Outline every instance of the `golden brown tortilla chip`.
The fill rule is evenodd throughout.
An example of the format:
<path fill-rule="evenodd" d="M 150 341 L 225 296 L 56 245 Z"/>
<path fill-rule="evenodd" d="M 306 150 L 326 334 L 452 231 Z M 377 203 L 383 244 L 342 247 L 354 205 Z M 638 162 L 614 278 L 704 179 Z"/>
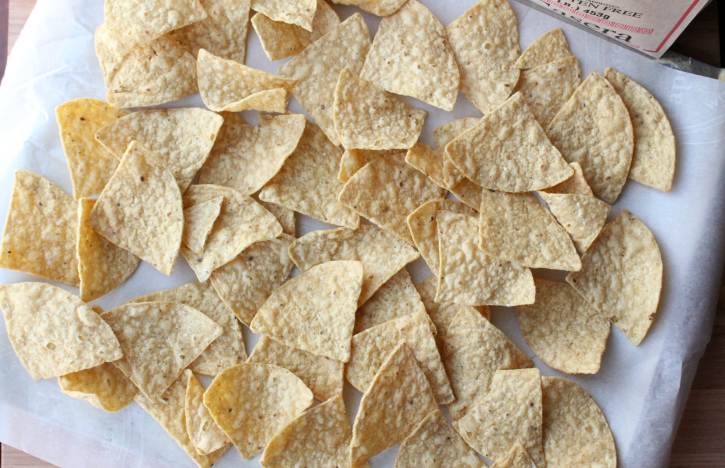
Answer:
<path fill-rule="evenodd" d="M 293 237 L 296 235 L 296 229 L 295 212 L 292 210 L 283 206 L 259 200 L 255 196 L 255 200 L 275 217 L 282 227 L 283 233 Z"/>
<path fill-rule="evenodd" d="M 418 170 L 429 178 L 437 185 L 442 188 L 446 189 L 453 185 L 454 180 L 451 175 L 446 173 L 445 164 L 447 158 L 443 150 L 434 149 L 422 143 L 417 143 L 408 150 L 405 159 L 406 163 Z"/>
<path fill-rule="evenodd" d="M 521 69 L 529 69 L 560 60 L 572 56 L 568 43 L 561 28 L 556 28 L 539 37 L 530 44 L 528 48 L 524 51 L 515 63 L 515 67 Z"/>
<path fill-rule="evenodd" d="M 333 3 L 344 5 L 354 5 L 368 12 L 378 16 L 388 16 L 393 14 L 405 4 L 407 0 L 333 0 Z"/>
<path fill-rule="evenodd" d="M 187 431 L 192 444 L 200 455 L 206 455 L 226 447 L 227 449 L 231 446 L 231 442 L 226 435 L 217 425 L 203 403 L 203 395 L 205 390 L 200 383 L 191 370 L 187 369 L 184 373 L 188 379 L 185 396 L 184 408 Z"/>
<path fill-rule="evenodd" d="M 184 210 L 184 232 L 182 237 L 182 241 L 192 252 L 197 253 L 202 252 L 208 236 L 220 212 L 224 197 L 220 196 L 211 200 L 190 207 Z"/>
<path fill-rule="evenodd" d="M 547 204 L 552 213 L 570 236 L 575 246 L 579 252 L 584 253 L 595 239 L 604 225 L 610 210 L 610 206 L 604 202 L 591 196 L 568 194 L 552 194 L 541 192 L 540 196 Z"/>
<path fill-rule="evenodd" d="M 110 412 L 119 411 L 134 401 L 134 397 L 138 392 L 137 388 L 113 363 L 104 363 L 98 366 L 64 375 L 59 377 L 59 382 L 62 392 L 74 398 L 84 399 L 97 408 Z"/>
<path fill-rule="evenodd" d="M 252 0 L 252 9 L 257 12 L 263 14 L 276 21 L 284 22 L 296 25 L 308 31 L 312 31 L 313 21 L 317 6 L 317 0 Z"/>
<path fill-rule="evenodd" d="M 425 312 L 425 308 L 406 268 L 402 268 L 399 272 L 394 275 L 373 294 L 356 312 L 356 321 L 354 329 L 354 335 L 375 326 L 403 316 L 414 314 L 421 311 Z"/>
<path fill-rule="evenodd" d="M 396 162 L 405 163 L 406 150 L 373 150 L 353 149 L 351 150 L 345 150 L 340 161 L 340 169 L 338 175 L 338 180 L 343 183 L 347 182 L 354 174 L 370 162 L 378 158 L 389 159 Z"/>
<path fill-rule="evenodd" d="M 569 164 L 574 171 L 574 174 L 568 179 L 552 187 L 543 190 L 543 192 L 554 194 L 566 194 L 587 195 L 593 197 L 594 195 L 585 178 L 584 178 L 581 166 L 577 161 Z"/>
<path fill-rule="evenodd" d="M 516 90 L 522 94 L 531 111 L 541 126 L 546 128 L 559 110 L 568 100 L 581 83 L 581 69 L 575 56 L 571 56 L 562 60 L 545 64 L 529 70 L 522 71 Z"/>
<path fill-rule="evenodd" d="M 478 185 L 469 180 L 470 179 L 463 178 L 460 183 L 449 189 L 459 200 L 475 210 L 479 210 L 480 209 L 482 197 L 481 193 L 483 189 Z"/>

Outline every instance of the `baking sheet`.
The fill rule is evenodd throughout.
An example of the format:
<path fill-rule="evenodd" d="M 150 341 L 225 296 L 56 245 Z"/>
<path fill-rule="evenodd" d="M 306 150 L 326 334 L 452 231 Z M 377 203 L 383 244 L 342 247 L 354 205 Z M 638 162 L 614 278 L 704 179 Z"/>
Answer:
<path fill-rule="evenodd" d="M 632 346 L 621 331 L 613 327 L 599 374 L 591 376 L 567 376 L 587 389 L 607 415 L 616 440 L 621 468 L 665 467 L 674 435 L 699 359 L 709 339 L 723 264 L 722 236 L 725 222 L 725 83 L 673 70 L 520 4 L 512 3 L 518 18 L 522 50 L 542 33 L 561 26 L 585 74 L 612 66 L 640 82 L 658 98 L 670 117 L 677 140 L 678 160 L 672 192 L 668 194 L 628 181 L 610 216 L 625 208 L 633 212 L 654 232 L 664 259 L 664 285 L 659 312 L 648 335 L 639 347 Z M 105 90 L 93 46 L 93 32 L 103 19 L 103 2 L 96 0 L 39 0 L 8 60 L 7 71 L 0 90 L 0 219 L 5 219 L 15 169 L 38 172 L 71 193 L 71 186 L 53 109 L 65 101 L 82 97 L 105 99 Z M 135 404 L 111 415 L 61 393 L 55 379 L 33 382 L 13 353 L 2 321 L 0 325 L 0 441 L 64 468 L 103 466 L 107 468 L 195 466 L 188 457 L 151 417 Z M 96 302 L 106 308 L 124 303 L 127 299 L 196 280 L 183 259 L 178 261 L 174 275 L 168 278 L 143 262 L 127 283 Z M 461 96 L 453 113 L 447 113 L 410 98 L 403 99 L 429 112 L 421 139 L 432 144 L 432 128 L 453 119 L 481 114 Z M 472 0 L 422 0 L 446 26 L 476 2 Z M 534 356 L 522 338 L 512 309 L 494 308 L 493 321 L 530 356 Z M 269 62 L 263 53 L 258 39 L 250 26 L 247 65 L 274 73 L 283 61 Z M 234 448 L 214 466 L 258 467 L 257 461 L 244 462 Z M 373 467 L 393 467 L 397 446 L 370 460 Z M 41 280 L 22 273 L 0 270 L 0 283 Z M 298 235 L 329 225 L 298 216 Z M 416 284 L 430 274 L 421 259 L 408 267 Z M 360 395 L 347 385 L 345 394 L 351 421 Z M 172 103 L 167 107 L 202 106 L 198 95 Z M 544 375 L 564 375 L 542 364 L 533 358 Z M 364 13 L 373 35 L 380 19 Z M 250 352 L 257 338 L 245 329 L 246 346 Z M 343 19 L 358 10 L 334 6 Z M 252 123 L 259 122 L 254 112 L 242 113 Z M 293 101 L 289 109 L 301 113 L 299 105 Z"/>

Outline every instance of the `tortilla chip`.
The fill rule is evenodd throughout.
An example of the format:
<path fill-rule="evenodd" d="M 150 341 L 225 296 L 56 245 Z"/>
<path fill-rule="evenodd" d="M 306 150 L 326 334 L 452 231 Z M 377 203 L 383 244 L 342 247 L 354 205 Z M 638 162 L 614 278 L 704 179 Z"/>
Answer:
<path fill-rule="evenodd" d="M 287 159 L 297 147 L 306 125 L 305 115 L 294 114 L 274 116 L 268 124 L 261 126 L 249 126 L 237 113 L 224 113 L 224 124 L 207 160 L 201 170 L 200 183 L 221 185 L 233 188 L 245 195 L 250 195 L 258 191 L 280 170 Z"/>
<path fill-rule="evenodd" d="M 361 306 L 356 313 L 356 320 L 353 334 L 357 334 L 374 326 L 405 316 L 414 314 L 418 312 L 425 312 L 425 308 L 407 270 L 403 268 L 394 275 L 374 293 L 372 297 Z"/>
<path fill-rule="evenodd" d="M 445 191 L 437 186 L 421 173 L 411 167 L 390 162 L 384 159 L 377 159 L 358 171 L 344 186 L 339 196 L 340 202 L 406 242 L 413 244 L 413 240 L 406 221 L 407 217 L 421 205 L 429 201 L 442 199 L 445 195 Z"/>
<path fill-rule="evenodd" d="M 424 419 L 431 412 L 437 409 L 435 399 L 424 373 L 420 368 L 413 353 L 405 343 L 399 343 L 384 361 L 362 398 L 354 423 L 352 440 L 350 444 L 350 452 L 351 466 L 358 466 L 373 456 L 403 441 Z"/>
<path fill-rule="evenodd" d="M 473 408 L 457 422 L 458 432 L 471 447 L 489 459 L 497 461 L 506 457 L 511 447 L 516 443 L 521 444 L 537 467 L 542 468 L 546 466 L 542 444 L 542 389 L 539 369 L 526 369 L 524 370 L 497 370 L 491 383 L 489 393 L 475 404 Z"/>
<path fill-rule="evenodd" d="M 185 208 L 222 196 L 224 200 L 221 211 L 208 238 L 203 252 L 196 254 L 185 246 L 181 246 L 181 252 L 200 281 L 206 281 L 216 269 L 230 262 L 245 249 L 254 243 L 273 239 L 282 234 L 282 229 L 275 217 L 250 197 L 246 196 L 231 188 L 214 185 L 194 185 L 187 190 L 183 197 Z"/>
<path fill-rule="evenodd" d="M 581 262 L 573 243 L 565 231 L 531 193 L 512 194 L 483 190 L 482 197 L 480 224 L 480 248 L 491 256 L 533 268 L 544 268 L 571 271 L 581 270 Z"/>
<path fill-rule="evenodd" d="M 255 198 L 254 199 L 275 217 L 282 227 L 283 233 L 293 237 L 296 235 L 296 224 L 294 211 L 280 205 L 259 200 Z"/>
<path fill-rule="evenodd" d="M 111 105 L 124 108 L 153 106 L 177 100 L 198 92 L 196 77 L 196 60 L 178 43 L 167 35 L 159 37 L 148 43 L 132 48 L 126 55 L 119 56 L 112 50 L 108 38 L 106 25 L 102 24 L 95 32 L 95 48 L 97 57 L 104 75 L 104 80 L 107 90 L 107 99 Z"/>
<path fill-rule="evenodd" d="M 231 447 L 227 445 L 217 451 L 207 455 L 200 455 L 196 450 L 189 436 L 186 423 L 185 400 L 188 376 L 183 374 L 158 398 L 150 399 L 141 393 L 136 394 L 135 401 L 161 425 L 164 429 L 191 458 L 201 468 L 209 468 Z"/>
<path fill-rule="evenodd" d="M 450 44 L 443 26 L 430 10 L 415 0 L 409 0 L 396 12 L 381 21 L 360 76 L 380 88 L 392 93 L 414 97 L 434 106 L 450 112 L 453 108 L 458 94 L 459 80 L 459 70 Z"/>
<path fill-rule="evenodd" d="M 120 159 L 131 142 L 135 140 L 144 145 L 153 152 L 153 158 L 148 163 L 168 169 L 174 176 L 182 193 L 184 192 L 208 157 L 224 119 L 215 113 L 196 108 L 175 108 L 173 109 L 157 109 L 135 112 L 104 127 L 96 134 L 96 139 L 106 148 Z"/>
<path fill-rule="evenodd" d="M 451 193 L 455 195 L 457 199 L 476 210 L 480 209 L 482 198 L 481 194 L 482 188 L 468 179 L 463 178 L 461 182 L 449 189 Z"/>
<path fill-rule="evenodd" d="M 134 401 L 134 397 L 138 392 L 137 388 L 113 363 L 104 363 L 98 366 L 58 377 L 62 392 L 74 398 L 83 399 L 98 408 L 110 412 L 119 411 Z"/>
<path fill-rule="evenodd" d="M 76 251 L 78 222 L 78 209 L 73 199 L 57 186 L 39 175 L 21 170 L 15 172 L 15 180 L 0 247 L 0 267 L 23 272 L 78 287 L 80 283 Z"/>
<path fill-rule="evenodd" d="M 607 68 L 605 76 L 622 99 L 628 111 L 632 122 L 634 135 L 634 152 L 631 166 L 628 177 L 633 180 L 665 192 L 670 192 L 675 170 L 676 150 L 675 138 L 669 121 L 660 103 L 643 87 L 627 76 L 611 68 Z"/>
<path fill-rule="evenodd" d="M 169 302 L 146 302 L 144 303 L 131 303 L 112 309 L 104 314 L 103 318 L 110 326 L 118 338 L 128 366 L 119 367 L 146 396 L 153 398 L 160 396 L 207 347 L 225 331 L 212 320 L 199 311 L 187 305 Z"/>
<path fill-rule="evenodd" d="M 516 88 L 523 96 L 526 103 L 540 125 L 546 128 L 559 110 L 568 100 L 581 83 L 581 69 L 575 56 L 571 56 L 562 60 L 545 64 L 529 70 L 522 71 Z"/>
<path fill-rule="evenodd" d="M 307 31 L 312 31 L 314 18 L 317 6 L 317 0 L 252 0 L 252 9 L 274 20 L 291 24 L 296 25 Z"/>
<path fill-rule="evenodd" d="M 251 0 L 200 0 L 201 5 L 207 13 L 207 18 L 171 32 L 170 37 L 179 43 L 182 47 L 196 58 L 200 49 L 204 49 L 211 53 L 224 59 L 234 60 L 241 63 L 245 62 L 248 26 L 250 14 Z"/>
<path fill-rule="evenodd" d="M 574 383 L 558 377 L 542 377 L 543 411 L 543 436 L 544 454 L 548 466 L 556 467 L 571 466 L 595 466 L 605 468 L 617 468 L 617 455 L 615 442 L 605 416 L 595 401 L 588 395 L 586 391 Z"/>
<path fill-rule="evenodd" d="M 343 373 L 344 363 L 322 356 L 318 356 L 303 350 L 289 347 L 262 334 L 247 362 L 273 365 L 287 369 L 301 379 L 312 392 L 315 398 L 322 402 L 342 393 L 343 385 Z"/>
<path fill-rule="evenodd" d="M 184 232 L 182 237 L 182 241 L 193 253 L 198 253 L 202 252 L 208 236 L 220 212 L 224 197 L 220 196 L 206 202 L 200 203 L 184 210 Z"/>
<path fill-rule="evenodd" d="M 328 223 L 354 228 L 359 225 L 359 217 L 354 211 L 338 202 L 337 198 L 343 186 L 336 177 L 340 163 L 342 150 L 333 145 L 320 128 L 311 122 L 306 122 L 304 131 L 295 150 L 279 171 L 263 188 L 259 194 L 261 200 L 278 204 L 293 210 Z"/>
<path fill-rule="evenodd" d="M 86 221 L 87 226 L 111 242 L 144 260 L 166 275 L 171 275 L 181 245 L 184 223 L 182 202 L 178 187 L 172 173 L 160 166 L 156 166 L 149 164 L 155 157 L 148 149 L 138 142 L 133 141 L 129 146 L 117 170 L 102 192 Z"/>
<path fill-rule="evenodd" d="M 580 163 L 585 177 L 594 192 L 605 201 L 611 204 L 615 202 L 626 181 L 632 159 L 634 141 L 632 123 L 627 108 L 611 84 L 597 72 L 592 72 L 551 121 L 547 130 L 548 137 L 567 161 Z"/>
<path fill-rule="evenodd" d="M 486 466 L 477 456 L 475 452 L 466 444 L 448 422 L 439 410 L 433 410 L 402 443 L 395 461 L 395 468 L 445 467 L 482 468 Z"/>
<path fill-rule="evenodd" d="M 549 194 L 541 191 L 540 196 L 547 204 L 557 220 L 569 234 L 575 246 L 579 252 L 584 253 L 595 239 L 604 225 L 610 210 L 610 206 L 604 202 L 591 196 L 567 194 Z"/>
<path fill-rule="evenodd" d="M 350 357 L 350 345 L 355 319 L 355 311 L 362 283 L 363 267 L 362 262 L 346 261 L 333 261 L 316 266 L 289 280 L 273 292 L 255 316 L 250 327 L 256 333 L 265 334 L 286 345 L 343 362 L 347 362 Z"/>
<path fill-rule="evenodd" d="M 254 243 L 244 250 L 235 258 L 212 273 L 211 280 L 215 289 L 228 308 L 232 310 L 238 319 L 246 325 L 250 325 L 257 311 L 264 303 L 272 292 L 284 283 L 288 277 L 294 265 L 288 255 L 288 248 L 295 239 L 282 233 L 278 238 Z"/>
<path fill-rule="evenodd" d="M 624 332 L 633 344 L 639 345 L 646 334 L 656 314 L 662 286 L 663 263 L 659 248 L 651 231 L 629 211 L 623 210 L 609 223 L 604 227 L 598 237 L 583 256 L 581 271 L 569 274 L 566 279 L 598 312 L 609 318 L 612 323 Z"/>
<path fill-rule="evenodd" d="M 574 174 L 568 179 L 552 187 L 543 190 L 543 192 L 554 194 L 566 194 L 585 195 L 593 197 L 594 195 L 585 178 L 582 171 L 581 166 L 578 162 L 573 162 L 568 165 L 574 170 Z"/>
<path fill-rule="evenodd" d="M 510 369 L 531 368 L 534 364 L 506 335 L 475 310 L 469 307 L 462 307 L 446 331 L 443 360 L 456 400 L 447 406 L 454 422 L 467 414 L 476 403 L 487 395 L 496 371 Z"/>
<path fill-rule="evenodd" d="M 458 64 L 460 75 L 460 90 L 482 113 L 487 114 L 504 102 L 511 94 L 519 78 L 520 71 L 514 65 L 520 54 L 517 21 L 513 10 L 507 0 L 481 0 L 447 27 L 448 37 Z"/>
<path fill-rule="evenodd" d="M 453 402 L 453 395 L 434 337 L 436 333 L 435 327 L 424 309 L 412 315 L 408 315 L 376 326 L 354 336 L 352 340 L 352 350 L 350 360 L 345 367 L 346 377 L 351 384 L 361 392 L 365 392 L 386 358 L 400 342 L 404 342 L 413 353 L 427 379 L 436 400 L 438 404 L 447 404 Z"/>
<path fill-rule="evenodd" d="M 388 233 L 370 225 L 361 225 L 355 230 L 340 228 L 331 230 L 311 232 L 292 243 L 289 248 L 289 256 L 300 269 L 305 271 L 318 264 L 335 260 L 352 260 L 362 262 L 364 271 L 362 288 L 357 306 L 362 305 L 386 282 L 406 265 L 419 257 L 418 252 L 411 246 L 396 239 Z"/>
<path fill-rule="evenodd" d="M 101 192 L 112 175 L 118 165 L 118 160 L 95 140 L 95 133 L 103 126 L 127 114 L 126 112 L 101 101 L 93 99 L 76 99 L 56 107 L 56 116 L 60 132 L 61 140 L 69 169 L 73 190 L 73 197 L 77 200 L 83 197 L 87 197 Z"/>
<path fill-rule="evenodd" d="M 532 305 L 516 307 L 517 318 L 523 335 L 530 347 L 544 363 L 555 369 L 568 373 L 594 374 L 599 370 L 610 329 L 609 322 L 595 310 L 571 287 L 565 283 L 544 280 L 536 278 L 535 282 L 536 288 L 536 302 Z"/>
<path fill-rule="evenodd" d="M 520 443 L 515 443 L 508 454 L 492 466 L 492 468 L 536 468 L 536 466 L 524 448 Z"/>
<path fill-rule="evenodd" d="M 393 14 L 405 4 L 407 0 L 333 0 L 333 3 L 344 5 L 353 5 L 375 15 L 385 17 Z"/>
<path fill-rule="evenodd" d="M 231 446 L 231 442 L 226 435 L 217 425 L 203 403 L 203 395 L 205 390 L 194 375 L 192 371 L 188 369 L 184 371 L 188 379 L 185 397 L 184 410 L 187 430 L 190 439 L 197 452 L 201 455 L 205 455 L 226 447 L 227 449 Z"/>
<path fill-rule="evenodd" d="M 446 158 L 444 151 L 434 149 L 422 143 L 416 143 L 413 147 L 408 150 L 405 159 L 406 163 L 418 170 L 429 178 L 437 185 L 442 188 L 446 189 L 451 186 L 454 181 L 450 174 L 446 174 L 444 165 Z"/>
<path fill-rule="evenodd" d="M 111 329 L 99 316 L 77 297 L 57 287 L 42 283 L 28 283 L 0 285 L 0 302 L 10 342 L 18 358 L 34 380 L 56 377 L 94 367 L 124 357 L 121 348 Z"/>
<path fill-rule="evenodd" d="M 296 25 L 273 20 L 261 13 L 254 14 L 251 22 L 260 40 L 263 49 L 269 60 L 276 61 L 300 53 L 313 42 L 334 29 L 340 24 L 340 20 L 336 12 L 323 0 L 317 0 L 317 6 L 312 25 L 312 30 L 308 31 Z"/>
<path fill-rule="evenodd" d="M 359 77 L 346 68 L 341 74 L 334 95 L 334 124 L 335 130 L 343 146 L 350 149 L 406 149 L 412 147 L 420 135 L 427 112 L 413 107 L 400 100 L 390 93 L 380 89 L 370 82 Z"/>
<path fill-rule="evenodd" d="M 332 143 L 336 146 L 340 144 L 333 120 L 333 115 L 336 87 L 341 72 L 346 69 L 358 74 L 362 68 L 371 43 L 367 26 L 361 15 L 356 13 L 306 48 L 301 54 L 286 63 L 279 68 L 280 75 L 298 81 L 292 91 L 295 98 L 320 127 Z"/>
<path fill-rule="evenodd" d="M 564 59 L 568 57 L 572 56 L 568 43 L 563 32 L 559 27 L 550 31 L 533 41 L 525 51 L 521 55 L 515 63 L 515 67 L 521 69 L 531 69 L 546 64 Z"/>
<path fill-rule="evenodd" d="M 344 152 L 340 161 L 340 169 L 337 177 L 340 182 L 344 183 L 348 181 L 353 175 L 367 164 L 372 161 L 379 158 L 386 159 L 396 162 L 400 161 L 405 162 L 406 150 L 375 150 L 351 149 Z"/>

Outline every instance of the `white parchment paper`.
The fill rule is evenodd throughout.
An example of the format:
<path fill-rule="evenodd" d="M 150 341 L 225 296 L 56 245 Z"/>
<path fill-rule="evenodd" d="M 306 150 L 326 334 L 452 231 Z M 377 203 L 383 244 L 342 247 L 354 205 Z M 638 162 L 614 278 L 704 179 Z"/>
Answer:
<path fill-rule="evenodd" d="M 725 226 L 725 83 L 675 71 L 515 2 L 522 50 L 538 36 L 557 26 L 563 28 L 585 74 L 612 66 L 643 84 L 659 99 L 670 118 L 677 138 L 678 160 L 672 192 L 668 195 L 630 181 L 612 210 L 612 216 L 627 207 L 653 231 L 662 252 L 665 267 L 664 284 L 659 311 L 647 338 L 636 348 L 614 327 L 598 374 L 590 376 L 567 376 L 587 389 L 603 409 L 615 436 L 621 468 L 665 468 L 674 435 L 699 359 L 709 339 L 723 264 L 722 238 Z M 94 53 L 93 32 L 103 20 L 102 0 L 39 0 L 10 56 L 0 92 L 0 219 L 5 220 L 15 169 L 38 172 L 71 193 L 70 180 L 59 138 L 54 108 L 65 101 L 82 97 L 106 99 L 102 75 Z M 16 357 L 7 338 L 4 322 L 0 321 L 0 441 L 65 468 L 88 467 L 120 468 L 141 467 L 191 467 L 195 465 L 158 424 L 136 404 L 111 415 L 61 393 L 55 379 L 33 382 Z M 125 285 L 97 301 L 106 309 L 121 304 L 130 298 L 196 280 L 182 257 L 172 277 L 166 277 L 144 262 Z M 421 138 L 431 145 L 433 128 L 455 118 L 482 115 L 461 96 L 453 113 L 447 113 L 410 98 L 403 99 L 430 112 Z M 422 0 L 446 26 L 476 2 L 473 0 Z M 533 358 L 522 337 L 512 309 L 494 308 L 493 321 Z M 275 73 L 283 61 L 272 63 L 264 56 L 258 39 L 250 26 L 247 65 Z M 217 463 L 217 467 L 258 467 L 257 461 L 244 462 L 234 448 Z M 396 447 L 370 460 L 373 467 L 393 467 Z M 0 270 L 0 283 L 41 280 L 21 273 Z M 298 217 L 298 235 L 328 226 L 304 217 Z M 420 260 L 408 267 L 416 284 L 431 274 Z M 348 415 L 353 419 L 361 395 L 347 386 Z M 174 107 L 203 105 L 198 95 L 168 105 Z M 373 35 L 380 18 L 363 14 Z M 355 8 L 334 6 L 343 19 L 356 12 Z M 534 358 L 543 375 L 561 375 Z M 252 349 L 257 337 L 245 329 L 248 351 Z M 259 121 L 254 113 L 242 114 L 253 124 Z M 289 109 L 303 112 L 294 101 Z"/>

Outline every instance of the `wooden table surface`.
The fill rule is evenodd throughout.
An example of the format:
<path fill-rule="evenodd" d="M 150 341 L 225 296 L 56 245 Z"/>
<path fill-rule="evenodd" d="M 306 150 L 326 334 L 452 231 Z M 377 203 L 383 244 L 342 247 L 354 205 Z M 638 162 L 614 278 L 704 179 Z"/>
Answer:
<path fill-rule="evenodd" d="M 725 280 L 721 289 L 713 335 L 699 366 L 673 447 L 669 468 L 725 468 Z M 720 44 L 718 26 L 717 1 L 713 1 L 693 22 L 673 46 L 672 50 L 720 67 Z M 0 0 L 0 23 L 4 23 L 7 16 L 7 46 L 11 49 L 37 0 Z M 0 468 L 52 468 L 52 465 L 4 444 L 0 444 Z M 5 45 L 4 24 L 0 24 L 0 49 Z M 4 59 L 0 68 L 0 77 L 4 69 Z"/>

